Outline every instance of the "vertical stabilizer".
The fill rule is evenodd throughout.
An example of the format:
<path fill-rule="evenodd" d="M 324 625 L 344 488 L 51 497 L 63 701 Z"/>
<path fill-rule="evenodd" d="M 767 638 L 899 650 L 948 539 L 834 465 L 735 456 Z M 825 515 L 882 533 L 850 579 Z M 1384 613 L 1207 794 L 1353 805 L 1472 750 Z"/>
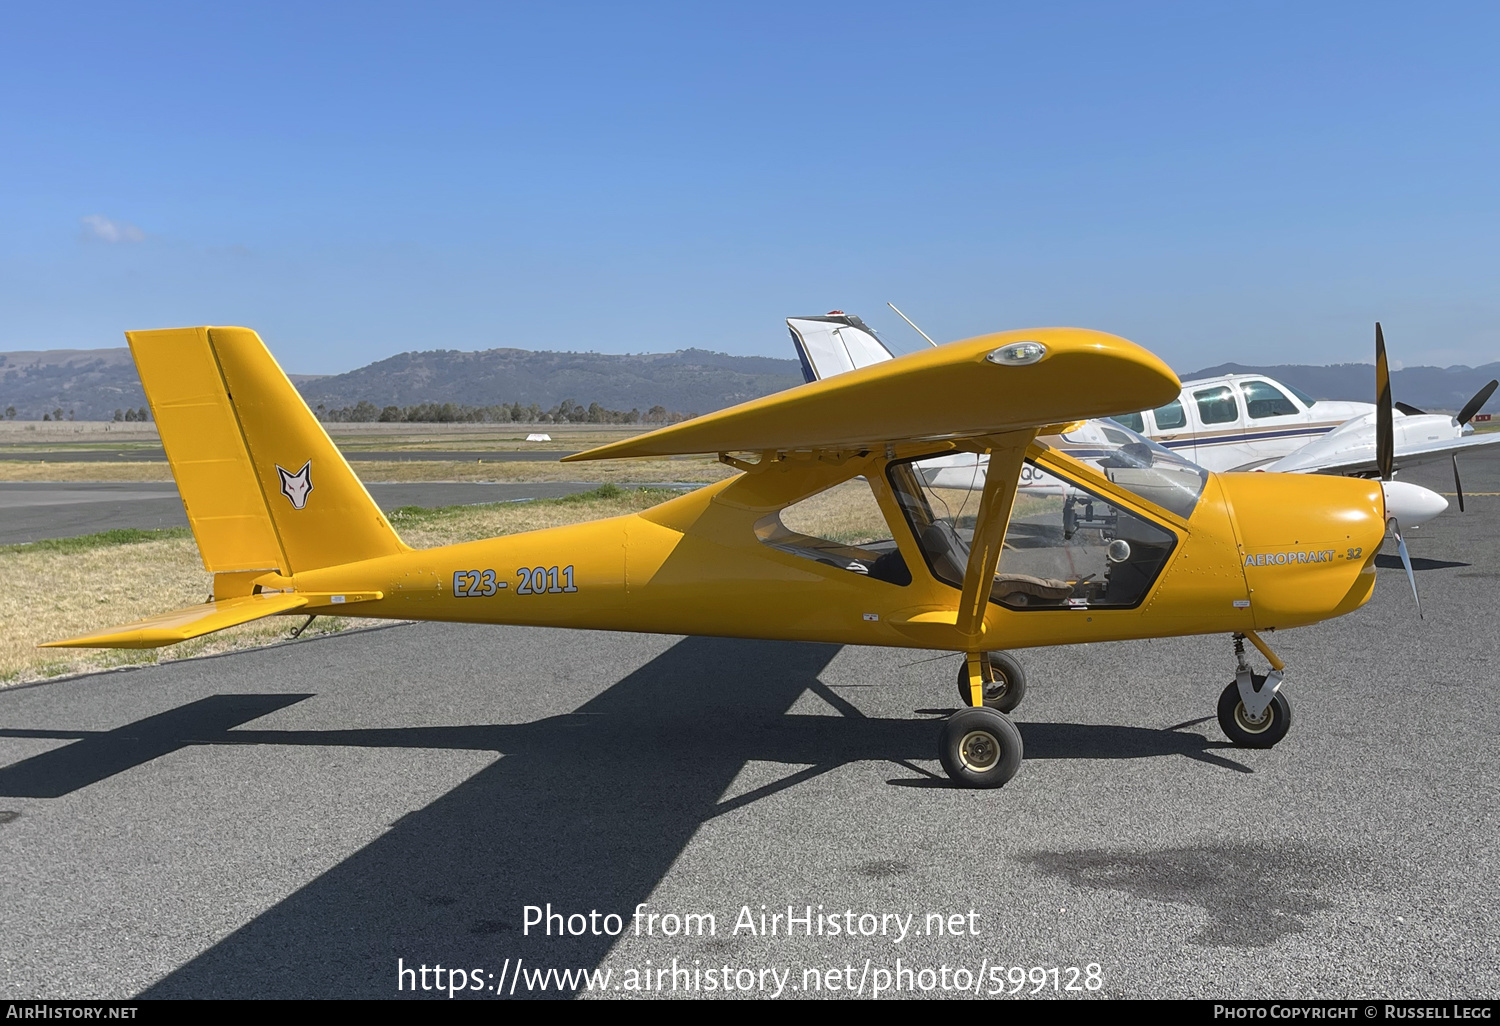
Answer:
<path fill-rule="evenodd" d="M 248 329 L 210 327 L 126 333 L 207 570 L 217 573 L 266 568 L 292 573 L 398 553 L 406 548 L 257 335 Z"/>
<path fill-rule="evenodd" d="M 869 327 L 857 316 L 836 312 L 821 316 L 794 317 L 786 319 L 801 365 L 805 381 L 819 380 L 862 367 L 892 359 L 893 355 Z"/>

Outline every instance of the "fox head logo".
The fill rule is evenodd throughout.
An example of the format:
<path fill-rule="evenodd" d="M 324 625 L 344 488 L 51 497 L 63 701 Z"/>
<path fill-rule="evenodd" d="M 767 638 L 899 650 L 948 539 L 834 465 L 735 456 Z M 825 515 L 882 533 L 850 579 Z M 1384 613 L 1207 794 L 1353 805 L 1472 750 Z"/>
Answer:
<path fill-rule="evenodd" d="M 277 465 L 276 469 L 280 477 L 281 491 L 287 498 L 294 509 L 301 510 L 305 507 L 308 496 L 313 487 L 310 478 L 310 459 L 301 469 L 294 474 Z"/>

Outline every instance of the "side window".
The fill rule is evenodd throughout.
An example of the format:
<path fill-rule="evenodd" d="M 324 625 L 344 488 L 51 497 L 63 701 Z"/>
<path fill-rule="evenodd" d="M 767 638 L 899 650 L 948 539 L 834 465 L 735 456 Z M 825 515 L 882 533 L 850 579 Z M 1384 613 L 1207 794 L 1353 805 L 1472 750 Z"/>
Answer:
<path fill-rule="evenodd" d="M 1132 413 L 1113 417 L 1112 419 L 1138 433 L 1144 433 L 1145 429 L 1143 417 L 1142 413 Z"/>
<path fill-rule="evenodd" d="M 1192 394 L 1197 403 L 1200 418 L 1203 424 L 1208 425 L 1234 422 L 1239 419 L 1238 409 L 1232 390 L 1226 385 L 1197 391 Z"/>
<path fill-rule="evenodd" d="M 1290 399 L 1276 387 L 1265 381 L 1246 381 L 1241 383 L 1249 417 L 1255 419 L 1296 414 L 1300 412 Z"/>
<path fill-rule="evenodd" d="M 1186 415 L 1182 404 L 1179 400 L 1175 400 L 1170 403 L 1153 411 L 1153 416 L 1158 430 L 1166 431 L 1184 428 L 1186 424 Z"/>
<path fill-rule="evenodd" d="M 764 543 L 781 551 L 826 565 L 900 585 L 910 584 L 911 576 L 868 482 L 862 477 L 839 484 L 763 518 L 755 526 L 757 537 Z"/>
<path fill-rule="evenodd" d="M 1028 461 L 1013 506 L 1004 549 L 990 592 L 991 600 L 1013 609 L 1131 608 L 1143 601 L 1176 545 L 1174 533 Z M 890 481 L 934 578 L 961 588 L 975 527 L 986 466 L 982 463 L 969 468 L 951 466 L 954 456 L 892 464 Z"/>

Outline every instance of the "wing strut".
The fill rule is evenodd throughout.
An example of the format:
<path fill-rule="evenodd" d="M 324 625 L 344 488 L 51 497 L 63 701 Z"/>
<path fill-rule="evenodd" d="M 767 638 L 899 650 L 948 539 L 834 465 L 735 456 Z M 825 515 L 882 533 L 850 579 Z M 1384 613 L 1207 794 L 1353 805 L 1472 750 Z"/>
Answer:
<path fill-rule="evenodd" d="M 990 438 L 989 461 L 962 589 L 956 624 L 967 645 L 967 656 L 972 706 L 983 706 L 983 688 L 991 673 L 989 661 L 980 649 L 985 617 L 1027 448 L 1035 432 L 1016 432 Z"/>

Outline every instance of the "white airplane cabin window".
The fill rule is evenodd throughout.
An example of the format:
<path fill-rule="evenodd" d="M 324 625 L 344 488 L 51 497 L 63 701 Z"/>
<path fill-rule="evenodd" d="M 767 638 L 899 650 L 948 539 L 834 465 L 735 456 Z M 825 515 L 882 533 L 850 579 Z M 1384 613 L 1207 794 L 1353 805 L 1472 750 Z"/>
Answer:
<path fill-rule="evenodd" d="M 756 525 L 756 536 L 764 543 L 782 551 L 820 563 L 900 585 L 910 584 L 911 576 L 892 536 L 892 532 L 867 481 L 861 477 L 841 483 L 761 519 Z"/>
<path fill-rule="evenodd" d="M 1186 413 L 1180 400 L 1174 400 L 1164 406 L 1152 411 L 1157 430 L 1164 431 L 1186 428 Z"/>
<path fill-rule="evenodd" d="M 1132 413 L 1115 416 L 1111 419 L 1140 434 L 1145 431 L 1144 419 L 1142 413 Z"/>
<path fill-rule="evenodd" d="M 1265 381 L 1254 380 L 1241 382 L 1241 387 L 1246 403 L 1247 411 L 1250 418 L 1257 419 L 1279 416 L 1295 415 L 1300 412 L 1292 401 L 1276 387 Z"/>
<path fill-rule="evenodd" d="M 1197 404 L 1200 420 L 1205 425 L 1209 425 L 1234 422 L 1239 419 L 1238 407 L 1231 389 L 1227 385 L 1195 391 L 1193 395 Z"/>
<path fill-rule="evenodd" d="M 1176 546 L 1175 533 L 1027 460 L 1014 502 L 1005 542 L 989 599 L 1012 609 L 1132 608 L 1142 602 Z M 956 465 L 953 456 L 893 463 L 888 476 L 933 577 L 960 589 L 967 566 L 987 465 L 971 457 L 967 466 Z"/>

